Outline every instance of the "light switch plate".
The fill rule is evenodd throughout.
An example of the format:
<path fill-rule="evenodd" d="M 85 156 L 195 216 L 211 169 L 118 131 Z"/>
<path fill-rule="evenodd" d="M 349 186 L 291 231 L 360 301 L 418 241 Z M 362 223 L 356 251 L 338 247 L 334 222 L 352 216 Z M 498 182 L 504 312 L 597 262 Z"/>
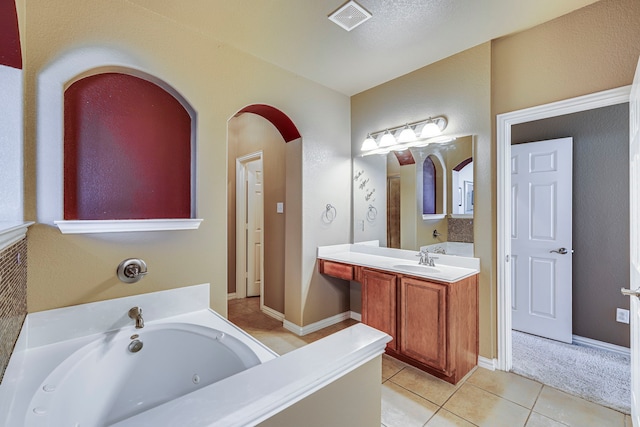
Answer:
<path fill-rule="evenodd" d="M 284 213 L 284 203 L 282 202 L 277 202 L 276 207 L 276 212 L 279 213 Z"/>

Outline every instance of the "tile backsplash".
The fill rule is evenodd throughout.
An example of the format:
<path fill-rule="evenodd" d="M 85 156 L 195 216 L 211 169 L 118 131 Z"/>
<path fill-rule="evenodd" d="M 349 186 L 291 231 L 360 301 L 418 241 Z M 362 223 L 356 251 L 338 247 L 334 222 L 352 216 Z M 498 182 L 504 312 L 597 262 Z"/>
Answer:
<path fill-rule="evenodd" d="M 455 242 L 474 243 L 473 226 L 473 218 L 448 218 L 448 241 Z"/>
<path fill-rule="evenodd" d="M 15 344 L 27 313 L 27 237 L 0 251 L 0 382 L 1 382 Z"/>

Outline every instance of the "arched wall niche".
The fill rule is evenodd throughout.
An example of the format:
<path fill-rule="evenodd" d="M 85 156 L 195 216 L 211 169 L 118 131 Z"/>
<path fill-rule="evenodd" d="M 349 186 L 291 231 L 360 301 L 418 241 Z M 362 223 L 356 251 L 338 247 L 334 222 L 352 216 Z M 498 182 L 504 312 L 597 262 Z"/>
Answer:
<path fill-rule="evenodd" d="M 64 98 L 64 220 L 101 220 L 191 218 L 196 213 L 191 194 L 195 184 L 192 172 L 195 148 L 191 122 L 192 115 L 174 95 L 144 76 L 135 76 L 124 71 L 92 73 L 76 79 L 65 89 Z"/>
<path fill-rule="evenodd" d="M 202 220 L 195 218 L 196 213 L 195 184 L 196 177 L 195 162 L 195 139 L 197 123 L 197 115 L 190 102 L 168 83 L 148 72 L 138 58 L 116 49 L 96 46 L 86 46 L 68 52 L 56 58 L 40 71 L 37 78 L 37 112 L 46 111 L 46 114 L 37 114 L 37 175 L 36 207 L 38 222 L 58 226 L 63 233 L 90 233 L 197 229 Z M 102 221 L 64 221 L 64 90 L 76 81 L 85 77 L 106 72 L 123 72 L 152 82 L 171 94 L 188 112 L 191 118 L 191 137 L 192 153 L 191 218 L 180 219 L 124 220 Z"/>

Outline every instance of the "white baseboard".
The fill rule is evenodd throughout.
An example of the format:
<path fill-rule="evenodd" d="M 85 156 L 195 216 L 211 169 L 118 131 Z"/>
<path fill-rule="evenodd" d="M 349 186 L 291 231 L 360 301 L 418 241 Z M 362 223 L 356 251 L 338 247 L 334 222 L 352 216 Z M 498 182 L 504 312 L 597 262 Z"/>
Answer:
<path fill-rule="evenodd" d="M 572 344 L 579 345 L 605 350 L 626 356 L 630 356 L 630 349 L 626 347 L 616 345 L 592 339 L 573 335 L 572 338 Z"/>
<path fill-rule="evenodd" d="M 358 312 L 351 311 L 350 314 L 350 318 L 359 322 L 363 321 L 361 320 L 362 318 L 361 313 L 356 313 Z"/>
<path fill-rule="evenodd" d="M 282 321 L 284 320 L 284 314 L 277 311 L 265 305 L 261 306 L 261 311 L 265 314 L 275 319 L 275 320 Z"/>
<path fill-rule="evenodd" d="M 346 312 L 333 316 L 303 327 L 286 320 L 283 321 L 283 327 L 299 336 L 303 336 L 308 334 L 338 323 L 345 320 L 349 319 L 351 315 L 351 312 Z"/>
<path fill-rule="evenodd" d="M 227 298 L 228 300 L 232 300 L 237 298 L 237 294 L 235 293 L 228 293 Z"/>
<path fill-rule="evenodd" d="M 497 366 L 497 360 L 495 359 L 490 359 L 482 356 L 478 356 L 478 366 L 492 371 L 495 371 Z"/>

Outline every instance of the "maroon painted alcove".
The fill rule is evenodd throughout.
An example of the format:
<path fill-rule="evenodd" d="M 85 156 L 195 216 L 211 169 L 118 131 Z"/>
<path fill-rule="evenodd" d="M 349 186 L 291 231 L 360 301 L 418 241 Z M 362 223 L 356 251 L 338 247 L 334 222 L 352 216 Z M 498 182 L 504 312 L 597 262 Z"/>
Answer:
<path fill-rule="evenodd" d="M 103 220 L 191 218 L 192 210 L 191 191 L 192 175 L 192 127 L 190 114 L 175 97 L 156 84 L 141 78 L 121 73 L 103 73 L 83 78 L 71 84 L 64 94 L 64 220 Z"/>
<path fill-rule="evenodd" d="M 2 0 L 0 4 L 0 65 L 4 65 L 18 69 L 22 69 L 22 59 L 18 20 L 15 2 L 14 0 Z"/>

